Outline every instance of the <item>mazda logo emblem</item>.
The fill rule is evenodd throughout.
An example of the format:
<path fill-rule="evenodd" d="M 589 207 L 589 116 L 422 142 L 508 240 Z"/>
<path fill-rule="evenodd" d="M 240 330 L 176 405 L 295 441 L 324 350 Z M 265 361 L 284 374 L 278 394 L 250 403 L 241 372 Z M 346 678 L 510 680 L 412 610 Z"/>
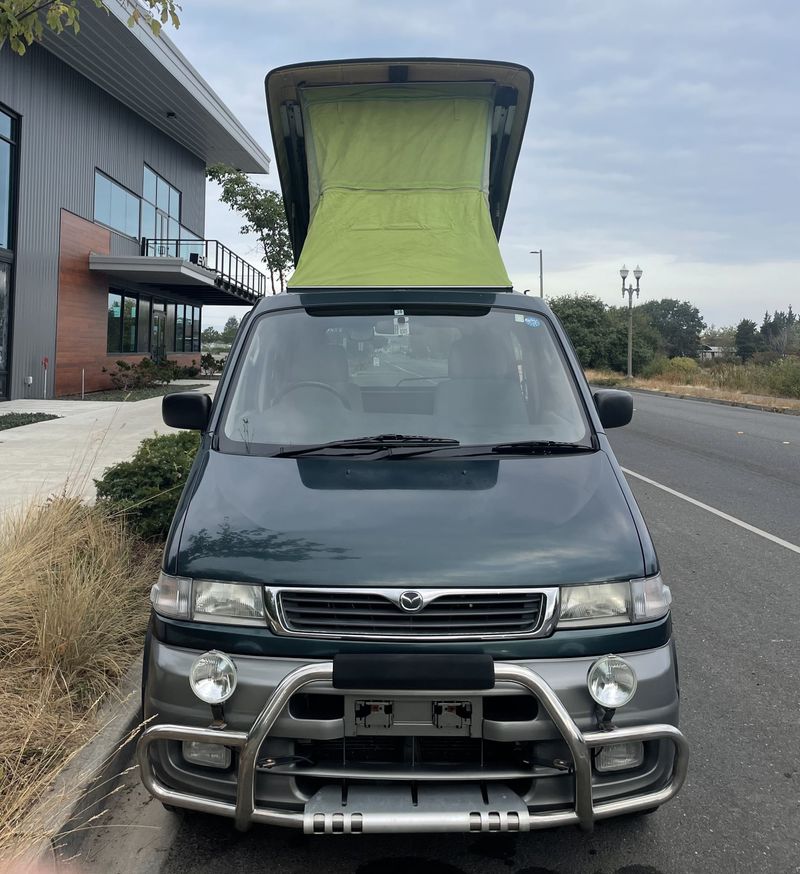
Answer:
<path fill-rule="evenodd" d="M 422 595 L 418 592 L 412 591 L 402 592 L 399 598 L 399 605 L 404 612 L 412 613 L 417 612 L 422 609 L 424 604 Z"/>

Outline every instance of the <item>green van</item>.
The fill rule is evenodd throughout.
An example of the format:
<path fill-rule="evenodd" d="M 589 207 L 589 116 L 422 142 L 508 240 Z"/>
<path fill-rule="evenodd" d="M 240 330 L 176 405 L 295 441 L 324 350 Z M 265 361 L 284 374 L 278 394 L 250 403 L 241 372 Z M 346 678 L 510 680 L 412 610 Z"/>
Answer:
<path fill-rule="evenodd" d="M 280 68 L 267 76 L 267 102 L 297 268 L 286 292 L 261 300 L 241 325 L 214 400 L 195 392 L 166 396 L 163 408 L 166 424 L 202 431 L 202 444 L 177 509 L 152 597 L 153 610 L 145 647 L 143 698 L 147 723 L 137 756 L 145 788 L 166 805 L 229 816 L 241 830 L 255 822 L 301 829 L 310 834 L 404 832 L 518 832 L 653 811 L 678 793 L 686 774 L 689 749 L 678 727 L 679 685 L 667 587 L 648 530 L 608 443 L 605 430 L 631 421 L 632 399 L 624 391 L 590 391 L 569 340 L 544 301 L 514 291 L 497 248 L 533 90 L 531 71 L 514 64 L 458 60 L 402 59 L 339 61 Z"/>

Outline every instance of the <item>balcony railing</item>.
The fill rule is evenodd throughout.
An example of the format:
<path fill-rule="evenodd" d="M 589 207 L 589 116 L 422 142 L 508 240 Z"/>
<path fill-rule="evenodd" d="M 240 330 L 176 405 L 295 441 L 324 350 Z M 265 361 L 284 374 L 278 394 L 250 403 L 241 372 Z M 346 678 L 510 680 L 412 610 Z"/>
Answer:
<path fill-rule="evenodd" d="M 217 240 L 155 239 L 142 238 L 141 255 L 151 257 L 177 257 L 210 271 L 215 274 L 215 284 L 220 288 L 245 297 L 255 299 L 264 295 L 266 290 L 266 276 Z"/>

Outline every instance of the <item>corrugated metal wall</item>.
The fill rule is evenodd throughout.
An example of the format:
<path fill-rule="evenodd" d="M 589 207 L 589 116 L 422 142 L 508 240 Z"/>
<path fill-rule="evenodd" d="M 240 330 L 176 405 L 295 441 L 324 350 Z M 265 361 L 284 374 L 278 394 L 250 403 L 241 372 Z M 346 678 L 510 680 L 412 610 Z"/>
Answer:
<path fill-rule="evenodd" d="M 55 346 L 60 209 L 64 208 L 92 221 L 95 167 L 100 169 L 136 194 L 142 194 L 143 166 L 146 162 L 182 192 L 182 223 L 199 236 L 204 237 L 205 163 L 37 45 L 32 47 L 21 59 L 6 49 L 0 52 L 0 102 L 21 116 L 19 139 L 19 202 L 15 260 L 15 280 L 10 397 L 42 397 L 42 357 L 54 360 Z M 137 253 L 136 243 L 114 234 L 114 252 Z M 33 390 L 24 391 L 24 377 L 34 376 Z M 52 378 L 48 379 L 48 395 L 52 396 Z"/>

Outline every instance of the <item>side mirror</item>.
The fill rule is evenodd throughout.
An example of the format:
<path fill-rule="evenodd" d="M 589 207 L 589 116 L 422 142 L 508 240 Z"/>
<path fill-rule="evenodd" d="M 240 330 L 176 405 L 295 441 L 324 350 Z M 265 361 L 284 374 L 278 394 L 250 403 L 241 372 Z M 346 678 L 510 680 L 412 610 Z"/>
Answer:
<path fill-rule="evenodd" d="M 625 391 L 609 389 L 603 389 L 596 392 L 593 396 L 600 420 L 604 428 L 613 428 L 627 425 L 631 421 L 633 412 L 633 399 L 631 394 Z"/>
<path fill-rule="evenodd" d="M 165 395 L 162 401 L 162 416 L 164 423 L 173 428 L 190 430 L 205 431 L 209 421 L 212 402 L 210 396 L 194 391 L 187 391 Z"/>

